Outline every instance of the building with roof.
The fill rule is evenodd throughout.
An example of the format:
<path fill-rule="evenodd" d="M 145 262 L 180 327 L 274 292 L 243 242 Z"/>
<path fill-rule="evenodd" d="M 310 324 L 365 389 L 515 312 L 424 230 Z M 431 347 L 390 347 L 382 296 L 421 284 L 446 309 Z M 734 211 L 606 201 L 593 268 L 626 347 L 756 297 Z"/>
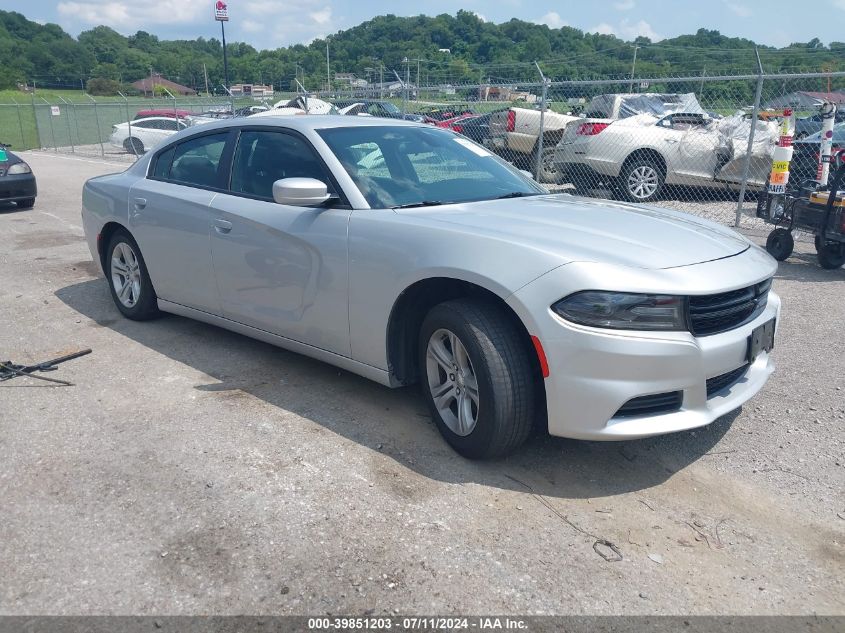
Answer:
<path fill-rule="evenodd" d="M 156 86 L 161 86 L 175 96 L 192 96 L 198 94 L 195 90 L 164 78 L 160 74 L 154 73 L 148 77 L 132 83 L 133 87 L 143 94 L 152 96 L 155 92 Z"/>

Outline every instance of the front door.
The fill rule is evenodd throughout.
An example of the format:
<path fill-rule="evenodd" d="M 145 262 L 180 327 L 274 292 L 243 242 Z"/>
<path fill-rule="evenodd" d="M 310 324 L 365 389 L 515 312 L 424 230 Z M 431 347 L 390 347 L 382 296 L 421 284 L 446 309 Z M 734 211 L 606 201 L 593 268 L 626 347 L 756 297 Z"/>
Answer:
<path fill-rule="evenodd" d="M 224 316 L 232 320 L 345 356 L 350 356 L 348 316 L 347 227 L 351 211 L 347 205 L 304 207 L 280 205 L 273 201 L 272 186 L 276 180 L 292 177 L 312 177 L 327 183 L 331 193 L 334 187 L 325 167 L 308 141 L 296 134 L 273 130 L 242 130 L 233 157 L 230 191 L 216 195 L 211 205 L 211 250 Z"/>

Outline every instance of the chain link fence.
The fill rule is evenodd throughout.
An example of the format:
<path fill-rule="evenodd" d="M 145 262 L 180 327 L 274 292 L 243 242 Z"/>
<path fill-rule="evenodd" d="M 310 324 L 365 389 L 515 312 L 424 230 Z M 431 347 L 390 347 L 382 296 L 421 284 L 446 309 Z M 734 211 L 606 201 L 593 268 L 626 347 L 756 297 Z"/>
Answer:
<path fill-rule="evenodd" d="M 411 119 L 461 133 L 531 175 L 552 191 L 566 191 L 588 196 L 670 207 L 730 225 L 740 225 L 763 234 L 768 230 L 755 214 L 758 196 L 767 186 L 784 119 L 795 120 L 791 181 L 814 179 L 821 124 L 816 118 L 821 101 L 837 101 L 845 126 L 845 72 L 800 74 L 640 78 L 610 78 L 570 81 L 547 78 L 537 65 L 532 79 L 516 81 L 481 72 L 476 83 L 460 83 L 444 76 L 420 86 L 410 72 L 383 72 L 387 81 L 355 88 L 308 93 L 306 100 L 321 99 L 345 114 Z M 185 125 L 196 125 L 218 117 L 249 115 L 248 108 L 263 105 L 256 101 L 197 97 L 181 99 L 119 99 L 86 97 L 85 101 L 60 99 L 49 101 L 33 95 L 26 101 L 0 105 L 0 140 L 16 148 L 34 148 L 130 161 Z M 299 95 L 276 93 L 274 102 L 285 102 Z"/>

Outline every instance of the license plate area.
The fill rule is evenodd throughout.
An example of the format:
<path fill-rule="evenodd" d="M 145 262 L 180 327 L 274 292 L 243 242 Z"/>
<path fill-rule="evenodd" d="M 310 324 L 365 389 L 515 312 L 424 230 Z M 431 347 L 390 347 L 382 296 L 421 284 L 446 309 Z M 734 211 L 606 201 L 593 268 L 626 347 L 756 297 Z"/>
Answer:
<path fill-rule="evenodd" d="M 763 352 L 769 352 L 774 348 L 775 319 L 772 319 L 767 322 L 762 324 L 754 329 L 748 339 L 746 360 L 752 364 L 758 356 Z"/>

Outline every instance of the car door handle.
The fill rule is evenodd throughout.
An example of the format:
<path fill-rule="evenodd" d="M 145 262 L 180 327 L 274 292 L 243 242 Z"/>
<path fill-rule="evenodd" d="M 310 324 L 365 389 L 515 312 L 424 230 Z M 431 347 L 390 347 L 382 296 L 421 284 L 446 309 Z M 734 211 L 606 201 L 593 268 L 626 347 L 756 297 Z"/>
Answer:
<path fill-rule="evenodd" d="M 134 201 L 134 205 L 135 209 L 139 210 L 144 209 L 147 203 L 147 199 L 140 197 L 135 197 L 133 203 Z"/>
<path fill-rule="evenodd" d="M 665 142 L 674 144 L 675 143 L 679 142 L 678 141 L 677 139 L 676 139 L 669 138 L 665 139 Z"/>
<path fill-rule="evenodd" d="M 221 234 L 227 234 L 231 231 L 232 227 L 232 223 L 225 220 L 219 219 L 215 219 L 213 223 L 216 231 Z"/>

